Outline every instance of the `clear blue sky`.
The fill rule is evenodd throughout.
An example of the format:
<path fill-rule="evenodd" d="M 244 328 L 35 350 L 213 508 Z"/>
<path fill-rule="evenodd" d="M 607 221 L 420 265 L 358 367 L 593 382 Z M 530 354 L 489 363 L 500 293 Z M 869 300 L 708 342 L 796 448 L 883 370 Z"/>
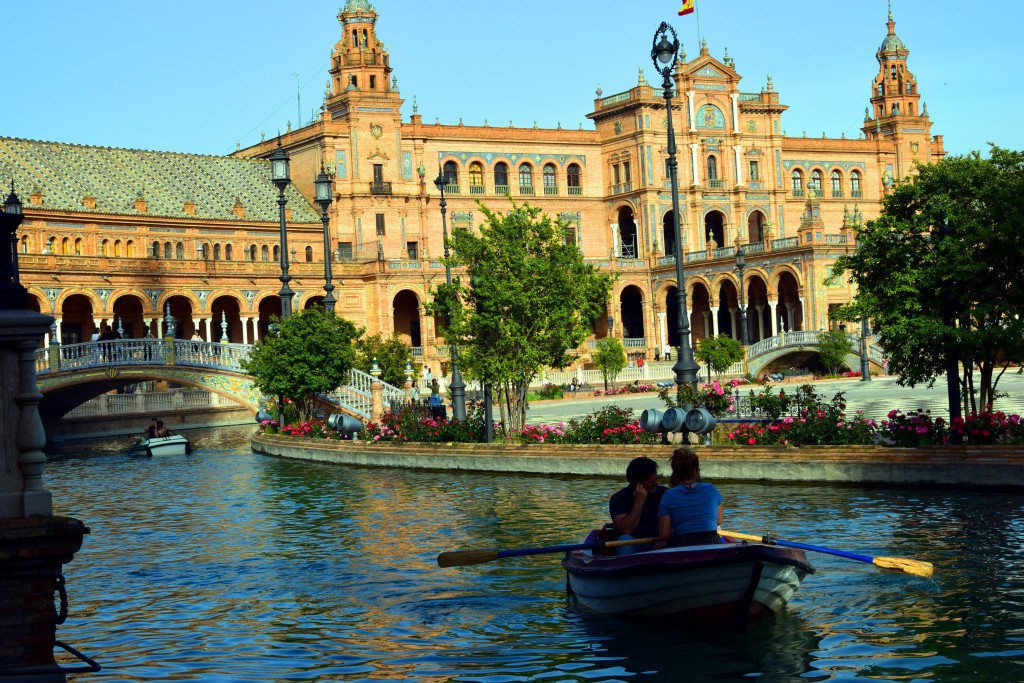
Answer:
<path fill-rule="evenodd" d="M 305 120 L 322 101 L 331 49 L 341 32 L 335 16 L 345 0 L 303 0 L 294 3 L 260 0 L 176 0 L 172 2 L 42 0 L 3 3 L 0 63 L 5 65 L 5 97 L 0 109 L 0 135 L 96 145 L 219 154 L 259 141 L 261 129 L 271 136 L 297 118 L 297 85 Z M 659 84 L 649 56 L 653 34 L 662 20 L 674 24 L 690 59 L 699 52 L 697 16 L 677 17 L 680 0 L 520 0 L 516 2 L 376 0 L 378 35 L 388 47 L 409 120 L 414 94 L 425 122 L 505 125 L 587 127 L 598 83 L 607 97 L 635 85 L 640 66 L 653 86 Z M 713 56 L 721 58 L 726 47 L 743 79 L 741 90 L 756 93 L 771 75 L 784 105 L 783 127 L 789 135 L 858 137 L 876 68 L 875 52 L 886 34 L 887 0 L 815 1 L 698 0 L 700 29 Z M 932 133 L 943 135 L 949 153 L 986 150 L 989 140 L 1010 149 L 1024 150 L 1024 71 L 1021 67 L 1024 3 L 1009 0 L 892 0 L 897 33 L 911 50 L 909 62 L 934 123 Z"/>

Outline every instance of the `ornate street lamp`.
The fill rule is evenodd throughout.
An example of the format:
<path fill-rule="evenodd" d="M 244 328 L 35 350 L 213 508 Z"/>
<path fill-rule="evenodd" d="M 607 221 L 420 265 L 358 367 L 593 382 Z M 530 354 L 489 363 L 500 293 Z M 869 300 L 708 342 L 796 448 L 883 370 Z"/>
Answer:
<path fill-rule="evenodd" d="M 666 104 L 667 126 L 667 160 L 672 192 L 674 246 L 677 283 L 678 333 L 679 343 L 676 362 L 673 367 L 677 385 L 690 384 L 696 393 L 699 367 L 695 361 L 690 343 L 690 323 L 687 314 L 679 202 L 677 163 L 672 111 L 672 74 L 678 57 L 679 43 L 675 31 L 669 24 L 662 22 L 655 34 L 651 54 L 656 70 L 663 76 L 663 91 Z"/>
<path fill-rule="evenodd" d="M 326 311 L 333 314 L 336 300 L 333 295 L 334 286 L 332 282 L 332 252 L 330 246 L 329 221 L 328 211 L 332 201 L 332 184 L 330 176 L 326 173 L 322 165 L 321 170 L 314 183 L 315 187 L 316 202 L 320 206 L 322 213 L 321 218 L 323 226 L 325 284 L 324 289 L 326 293 L 323 303 Z"/>
<path fill-rule="evenodd" d="M 294 294 L 289 285 L 291 277 L 288 272 L 289 265 L 288 258 L 286 219 L 285 215 L 287 200 L 284 192 L 290 182 L 289 171 L 289 154 L 281 147 L 281 141 L 279 136 L 277 148 L 271 154 L 269 158 L 271 162 L 271 180 L 277 187 L 279 191 L 280 256 L 281 273 L 280 278 L 282 285 L 279 295 L 281 307 L 282 318 L 290 317 L 292 310 L 292 301 Z"/>
<path fill-rule="evenodd" d="M 747 310 L 745 302 L 744 273 L 745 265 L 745 256 L 742 245 L 737 245 L 736 250 L 736 269 L 739 274 L 739 280 L 740 298 L 739 302 L 740 308 L 739 314 L 740 336 L 741 345 L 744 347 L 748 346 L 749 342 L 747 316 Z"/>
<path fill-rule="evenodd" d="M 0 309 L 9 310 L 20 310 L 28 308 L 28 292 L 20 283 L 17 246 L 18 247 L 17 230 L 23 220 L 22 205 L 14 190 L 14 182 L 12 178 L 10 193 L 3 204 L 3 211 L 0 215 Z"/>
<path fill-rule="evenodd" d="M 466 417 L 465 394 L 465 384 L 458 366 L 458 352 L 456 344 L 449 342 L 450 355 L 452 360 L 452 379 L 449 385 L 452 394 L 453 416 L 456 421 L 463 422 Z M 448 262 L 449 254 L 448 234 L 446 224 L 446 201 L 444 195 L 444 188 L 448 183 L 448 179 L 444 173 L 440 172 L 434 183 L 441 195 L 440 204 L 440 211 L 442 218 L 446 280 L 447 285 L 451 285 L 451 270 Z M 450 310 L 447 323 L 450 327 L 451 321 Z"/>

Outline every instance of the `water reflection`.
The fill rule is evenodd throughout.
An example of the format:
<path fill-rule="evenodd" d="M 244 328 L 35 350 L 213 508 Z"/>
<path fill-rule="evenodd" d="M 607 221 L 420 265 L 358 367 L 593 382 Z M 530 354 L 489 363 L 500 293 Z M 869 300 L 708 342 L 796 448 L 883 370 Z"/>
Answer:
<path fill-rule="evenodd" d="M 212 435 L 197 455 L 143 460 L 116 455 L 69 459 L 49 465 L 46 479 L 60 511 L 84 519 L 94 531 L 66 571 L 72 611 L 59 636 L 102 662 L 105 680 L 280 681 L 301 679 L 359 681 L 649 681 L 1024 680 L 1023 567 L 1019 549 L 1024 538 L 1024 497 L 1004 494 L 721 483 L 730 528 L 878 555 L 900 555 L 935 562 L 935 580 L 882 571 L 860 563 L 820 554 L 810 556 L 819 573 L 808 577 L 786 613 L 739 634 L 710 634 L 604 617 L 576 609 L 566 599 L 558 555 L 514 558 L 472 567 L 439 569 L 433 561 L 440 550 L 477 547 L 512 548 L 575 542 L 607 515 L 607 498 L 617 481 L 359 469 L 263 458 L 230 447 L 230 438 Z"/>

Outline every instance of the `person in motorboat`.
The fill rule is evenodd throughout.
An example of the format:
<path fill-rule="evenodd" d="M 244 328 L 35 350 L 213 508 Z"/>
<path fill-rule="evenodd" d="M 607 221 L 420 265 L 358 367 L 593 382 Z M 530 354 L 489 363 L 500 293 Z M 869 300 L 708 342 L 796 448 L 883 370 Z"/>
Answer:
<path fill-rule="evenodd" d="M 170 436 L 171 433 L 169 429 L 164 425 L 163 421 L 158 419 L 157 421 L 156 437 L 165 437 Z"/>
<path fill-rule="evenodd" d="M 659 506 L 667 488 L 658 484 L 657 463 L 652 459 L 644 457 L 636 457 L 629 463 L 626 470 L 627 486 L 612 495 L 609 502 L 609 509 L 615 531 L 619 534 L 617 540 L 629 540 L 639 538 L 651 538 L 659 536 Z M 654 544 L 620 545 L 615 550 L 621 555 L 652 549 Z"/>
<path fill-rule="evenodd" d="M 155 438 L 158 428 L 158 420 L 156 417 L 152 417 L 150 423 L 146 428 L 142 434 L 141 439 L 150 439 Z"/>
<path fill-rule="evenodd" d="M 662 496 L 659 510 L 660 524 L 660 539 L 673 546 L 701 545 L 722 542 L 718 530 L 721 526 L 723 518 L 723 497 L 714 485 L 700 480 L 699 458 L 690 447 L 676 448 L 670 460 L 672 472 L 669 489 Z"/>

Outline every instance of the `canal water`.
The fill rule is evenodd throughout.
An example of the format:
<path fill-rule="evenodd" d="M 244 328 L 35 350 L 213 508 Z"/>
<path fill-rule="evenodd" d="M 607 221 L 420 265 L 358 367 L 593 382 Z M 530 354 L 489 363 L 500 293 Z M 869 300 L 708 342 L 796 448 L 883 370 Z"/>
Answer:
<path fill-rule="evenodd" d="M 246 428 L 192 435 L 199 450 L 189 456 L 129 460 L 122 442 L 75 447 L 47 467 L 46 480 L 59 513 L 81 518 L 91 529 L 82 549 L 65 569 L 71 611 L 57 637 L 101 662 L 104 672 L 72 677 L 80 681 L 378 681 L 503 683 L 517 681 L 1024 681 L 1024 495 L 948 490 L 912 490 L 718 482 L 726 501 L 726 527 L 875 555 L 903 556 L 934 562 L 935 578 L 924 579 L 822 554 L 808 554 L 818 571 L 807 578 L 785 613 L 742 633 L 719 634 L 593 615 L 567 602 L 559 555 L 542 555 L 441 570 L 435 563 L 437 552 L 459 548 L 515 548 L 576 542 L 605 518 L 607 497 L 619 484 L 613 480 L 509 476 L 345 467 L 280 460 L 249 453 Z"/>

